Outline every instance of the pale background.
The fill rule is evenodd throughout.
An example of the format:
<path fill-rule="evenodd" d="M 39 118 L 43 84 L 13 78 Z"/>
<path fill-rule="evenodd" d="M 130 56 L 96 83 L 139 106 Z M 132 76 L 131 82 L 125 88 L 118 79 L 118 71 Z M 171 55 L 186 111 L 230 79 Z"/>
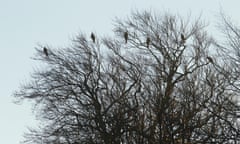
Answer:
<path fill-rule="evenodd" d="M 31 105 L 27 102 L 20 105 L 13 104 L 13 92 L 19 88 L 20 84 L 30 80 L 30 75 L 33 70 L 39 63 L 31 59 L 35 53 L 34 48 L 38 43 L 43 44 L 47 44 L 54 47 L 63 47 L 71 44 L 71 40 L 78 32 L 83 31 L 86 33 L 93 31 L 103 35 L 111 34 L 113 21 L 114 17 L 124 17 L 128 15 L 134 10 L 151 10 L 157 12 L 163 12 L 178 13 L 186 17 L 190 12 L 193 20 L 200 15 L 208 22 L 213 32 L 217 21 L 217 16 L 221 9 L 237 23 L 240 18 L 239 0 L 117 0 L 32 0 L 0 0 L 0 117 L 0 144 L 18 144 L 23 139 L 22 136 L 27 127 L 36 126 L 36 121 L 34 115 L 31 110 Z"/>

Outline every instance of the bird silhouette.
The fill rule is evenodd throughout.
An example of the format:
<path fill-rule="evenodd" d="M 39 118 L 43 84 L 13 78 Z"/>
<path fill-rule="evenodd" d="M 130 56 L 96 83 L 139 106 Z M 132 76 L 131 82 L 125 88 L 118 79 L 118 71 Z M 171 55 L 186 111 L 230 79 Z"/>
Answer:
<path fill-rule="evenodd" d="M 150 38 L 148 36 L 146 40 L 147 48 L 149 48 L 150 42 Z"/>
<path fill-rule="evenodd" d="M 91 33 L 91 38 L 93 42 L 94 44 L 95 42 L 95 37 L 94 33 Z"/>
<path fill-rule="evenodd" d="M 207 56 L 208 61 L 211 63 L 213 63 L 213 59 L 211 57 Z"/>
<path fill-rule="evenodd" d="M 185 41 L 185 37 L 182 33 L 181 35 L 181 40 L 184 41 Z"/>
<path fill-rule="evenodd" d="M 124 32 L 124 36 L 125 42 L 126 44 L 128 40 L 128 32 L 126 32 L 128 31 Z"/>
<path fill-rule="evenodd" d="M 48 51 L 46 47 L 45 48 L 44 46 L 43 51 L 46 56 L 48 56 Z"/>

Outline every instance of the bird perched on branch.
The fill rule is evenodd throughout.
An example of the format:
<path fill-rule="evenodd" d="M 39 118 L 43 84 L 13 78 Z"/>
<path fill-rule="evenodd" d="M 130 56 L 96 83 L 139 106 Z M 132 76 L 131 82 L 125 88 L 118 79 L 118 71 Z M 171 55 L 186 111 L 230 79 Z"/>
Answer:
<path fill-rule="evenodd" d="M 185 37 L 182 33 L 181 36 L 181 40 L 185 40 Z"/>
<path fill-rule="evenodd" d="M 43 48 L 43 52 L 47 57 L 48 55 L 48 51 L 46 47 Z"/>
<path fill-rule="evenodd" d="M 213 63 L 213 59 L 209 56 L 207 56 L 208 61 L 211 63 Z"/>
<path fill-rule="evenodd" d="M 124 32 L 124 36 L 125 42 L 126 44 L 128 40 L 128 32 L 126 32 L 128 31 Z"/>
<path fill-rule="evenodd" d="M 147 48 L 149 48 L 150 42 L 150 38 L 148 36 L 146 40 Z"/>
<path fill-rule="evenodd" d="M 181 34 L 181 39 L 182 43 L 185 43 L 186 39 L 184 35 L 185 34 Z"/>
<path fill-rule="evenodd" d="M 95 42 L 95 37 L 94 33 L 91 33 L 91 38 L 93 42 L 94 44 Z"/>

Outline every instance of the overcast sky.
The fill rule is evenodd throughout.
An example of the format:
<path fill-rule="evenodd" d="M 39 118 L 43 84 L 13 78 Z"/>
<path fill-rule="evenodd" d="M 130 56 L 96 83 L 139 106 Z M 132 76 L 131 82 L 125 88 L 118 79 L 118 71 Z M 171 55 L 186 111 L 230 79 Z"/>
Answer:
<path fill-rule="evenodd" d="M 63 47 L 69 45 L 72 39 L 78 32 L 82 31 L 86 33 L 93 31 L 99 34 L 104 35 L 110 34 L 112 30 L 113 19 L 116 17 L 124 17 L 128 15 L 134 10 L 151 10 L 157 12 L 169 12 L 175 14 L 177 13 L 186 17 L 191 12 L 194 19 L 201 14 L 203 18 L 212 26 L 216 25 L 216 17 L 221 7 L 226 14 L 230 16 L 238 24 L 240 17 L 239 15 L 240 9 L 239 10 L 240 0 L 117 0 L 32 0 L 0 0 L 0 86 L 0 144 L 18 144 L 22 137 L 24 131 L 27 131 L 27 127 L 36 125 L 34 114 L 31 111 L 31 107 L 29 103 L 25 103 L 21 105 L 17 105 L 13 103 L 13 92 L 19 88 L 20 83 L 24 83 L 30 80 L 30 75 L 33 71 L 33 68 L 38 66 L 38 62 L 31 60 L 35 53 L 34 48 L 39 44 L 47 44 L 54 47 Z"/>

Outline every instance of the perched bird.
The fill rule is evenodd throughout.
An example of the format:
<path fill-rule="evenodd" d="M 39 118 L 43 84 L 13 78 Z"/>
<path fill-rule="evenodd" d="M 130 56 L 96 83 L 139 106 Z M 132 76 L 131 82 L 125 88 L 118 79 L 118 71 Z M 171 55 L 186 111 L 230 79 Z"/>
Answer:
<path fill-rule="evenodd" d="M 126 44 L 128 40 L 128 32 L 126 32 L 128 31 L 124 32 L 124 36 L 125 42 Z"/>
<path fill-rule="evenodd" d="M 207 56 L 208 61 L 211 63 L 213 63 L 213 59 L 211 57 Z"/>
<path fill-rule="evenodd" d="M 45 48 L 44 46 L 43 51 L 46 56 L 48 56 L 48 51 L 46 47 Z"/>
<path fill-rule="evenodd" d="M 91 38 L 93 42 L 94 44 L 95 42 L 95 36 L 92 32 L 91 34 Z"/>
<path fill-rule="evenodd" d="M 182 33 L 181 36 L 181 42 L 183 45 L 186 41 L 186 39 L 184 35 Z"/>
<path fill-rule="evenodd" d="M 181 35 L 181 40 L 184 41 L 185 41 L 185 37 L 182 33 Z"/>
<path fill-rule="evenodd" d="M 149 48 L 150 42 L 150 38 L 148 36 L 146 40 L 147 48 Z"/>

